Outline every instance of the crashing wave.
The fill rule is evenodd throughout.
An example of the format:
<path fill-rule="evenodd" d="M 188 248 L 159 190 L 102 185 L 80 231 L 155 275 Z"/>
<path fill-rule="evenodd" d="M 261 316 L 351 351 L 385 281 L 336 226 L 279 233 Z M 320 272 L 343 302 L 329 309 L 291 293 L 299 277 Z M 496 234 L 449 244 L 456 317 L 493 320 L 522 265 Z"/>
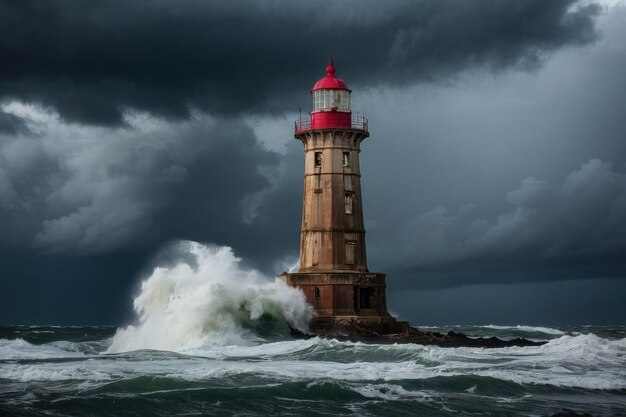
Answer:
<path fill-rule="evenodd" d="M 284 329 L 288 329 L 287 325 L 302 331 L 306 331 L 313 312 L 301 291 L 288 286 L 278 279 L 272 280 L 255 270 L 243 268 L 231 248 L 204 245 L 194 242 L 184 241 L 176 244 L 169 250 L 179 255 L 173 265 L 156 267 L 142 283 L 140 293 L 134 300 L 134 307 L 139 317 L 139 323 L 119 330 L 113 338 L 107 353 L 111 353 L 142 349 L 181 351 L 208 346 L 249 345 L 263 340 L 261 336 L 271 328 L 283 324 Z"/>

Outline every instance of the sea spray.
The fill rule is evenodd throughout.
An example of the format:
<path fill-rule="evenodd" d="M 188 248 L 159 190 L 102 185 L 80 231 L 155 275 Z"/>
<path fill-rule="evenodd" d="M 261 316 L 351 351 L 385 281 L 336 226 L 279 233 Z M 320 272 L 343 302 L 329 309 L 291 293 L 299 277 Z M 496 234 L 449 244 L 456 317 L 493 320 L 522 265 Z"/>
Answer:
<path fill-rule="evenodd" d="M 157 266 L 142 283 L 139 295 L 134 300 L 134 308 L 138 315 L 138 323 L 119 330 L 113 338 L 107 353 L 111 353 L 142 349 L 181 351 L 209 346 L 248 345 L 261 341 L 258 330 L 267 324 L 287 323 L 294 328 L 305 331 L 313 314 L 312 308 L 308 305 L 302 292 L 288 286 L 278 279 L 272 280 L 254 269 L 246 269 L 240 265 L 240 259 L 235 256 L 231 248 L 206 245 L 184 240 L 172 246 L 170 251 L 178 254 L 177 258 L 167 266 Z"/>

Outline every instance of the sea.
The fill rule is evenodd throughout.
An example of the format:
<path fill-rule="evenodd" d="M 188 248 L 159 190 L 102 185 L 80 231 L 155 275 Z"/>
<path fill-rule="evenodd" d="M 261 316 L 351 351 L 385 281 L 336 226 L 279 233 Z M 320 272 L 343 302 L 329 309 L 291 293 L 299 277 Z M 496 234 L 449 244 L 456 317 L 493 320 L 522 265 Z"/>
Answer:
<path fill-rule="evenodd" d="M 525 338 L 547 342 L 540 346 L 491 349 L 459 347 L 453 348 L 407 344 L 367 344 L 320 338 L 296 339 L 291 336 L 290 327 L 305 331 L 314 313 L 301 292 L 243 265 L 230 248 L 179 241 L 162 259 L 141 278 L 133 304 L 137 317 L 125 326 L 0 325 L 0 416 L 416 416 L 626 416 L 626 326 L 571 326 L 485 325 L 416 326 L 428 331 L 464 333 L 471 337 Z"/>
<path fill-rule="evenodd" d="M 485 325 L 430 327 L 434 331 L 459 331 L 471 336 L 522 337 L 549 342 L 542 346 L 493 349 L 475 348 L 446 348 L 405 344 L 382 345 L 346 342 L 317 338 L 295 340 L 285 336 L 273 335 L 246 345 L 210 346 L 179 351 L 147 349 L 108 353 L 118 328 L 103 326 L 0 326 L 0 416 L 263 416 L 270 415 L 303 416 L 550 416 L 567 411 L 595 416 L 626 416 L 626 326 L 603 327 L 591 326 L 559 328 Z"/>

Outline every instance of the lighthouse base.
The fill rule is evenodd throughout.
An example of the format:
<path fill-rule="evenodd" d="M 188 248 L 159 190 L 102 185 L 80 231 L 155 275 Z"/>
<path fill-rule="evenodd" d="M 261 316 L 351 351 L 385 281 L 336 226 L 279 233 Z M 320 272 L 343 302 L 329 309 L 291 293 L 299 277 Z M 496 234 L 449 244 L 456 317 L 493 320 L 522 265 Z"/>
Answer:
<path fill-rule="evenodd" d="M 299 338 L 308 338 L 314 336 L 326 337 L 346 341 L 373 343 L 405 343 L 425 345 L 436 345 L 444 347 L 475 347 L 498 348 L 514 346 L 538 346 L 546 343 L 524 339 L 502 340 L 494 337 L 488 338 L 470 338 L 462 334 L 450 331 L 446 334 L 428 331 L 421 331 L 413 327 L 407 321 L 398 321 L 388 313 L 386 305 L 386 276 L 381 273 L 342 272 L 286 273 L 277 276 L 287 284 L 303 291 L 309 304 L 315 308 L 316 314 L 310 325 L 309 334 L 292 328 L 292 335 Z"/>
<path fill-rule="evenodd" d="M 318 335 L 333 336 L 357 329 L 361 332 L 381 334 L 388 334 L 406 332 L 410 326 L 407 322 L 399 322 L 388 313 L 386 305 L 386 274 L 378 273 L 341 271 L 339 272 L 312 272 L 284 273 L 279 276 L 286 284 L 302 290 L 309 304 L 314 307 L 316 314 L 310 325 L 311 333 Z"/>

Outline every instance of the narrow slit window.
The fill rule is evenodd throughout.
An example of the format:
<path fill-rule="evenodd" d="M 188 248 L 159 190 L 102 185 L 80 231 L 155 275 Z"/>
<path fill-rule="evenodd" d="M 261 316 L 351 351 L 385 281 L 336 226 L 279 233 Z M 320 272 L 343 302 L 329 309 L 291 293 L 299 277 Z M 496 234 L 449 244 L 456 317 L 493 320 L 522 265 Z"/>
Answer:
<path fill-rule="evenodd" d="M 315 160 L 315 165 L 316 167 L 320 167 L 322 164 L 322 152 L 315 152 L 314 156 Z"/>
<path fill-rule="evenodd" d="M 354 210 L 354 193 L 350 192 L 346 192 L 345 197 L 345 213 L 348 214 L 353 214 Z"/>
<path fill-rule="evenodd" d="M 315 287 L 314 290 L 314 297 L 317 302 L 320 298 L 320 289 L 319 287 Z"/>
<path fill-rule="evenodd" d="M 343 156 L 342 160 L 344 168 L 345 167 L 349 167 L 350 165 L 350 152 L 343 152 Z"/>

